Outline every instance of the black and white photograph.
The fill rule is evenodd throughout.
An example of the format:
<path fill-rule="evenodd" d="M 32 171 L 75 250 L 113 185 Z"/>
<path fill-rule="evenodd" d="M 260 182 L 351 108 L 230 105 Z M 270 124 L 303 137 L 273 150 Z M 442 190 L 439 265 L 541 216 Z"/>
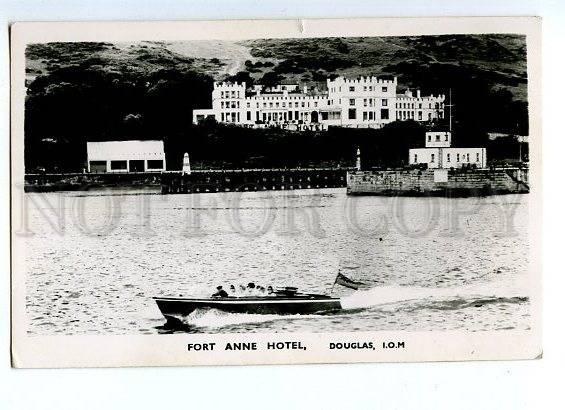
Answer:
<path fill-rule="evenodd" d="M 246 34 L 241 28 L 231 37 L 212 24 L 208 33 L 198 22 L 191 37 L 181 30 L 174 39 L 156 30 L 145 36 L 96 35 L 99 40 L 81 38 L 80 23 L 41 37 L 47 26 L 20 26 L 18 33 L 35 33 L 17 43 L 20 59 L 12 74 L 19 97 L 12 100 L 17 130 L 12 136 L 13 353 L 16 366 L 41 366 L 38 348 L 28 348 L 34 341 L 117 336 L 146 344 L 145 349 L 174 341 L 181 359 L 148 359 L 150 364 L 182 364 L 363 361 L 452 360 L 495 358 L 535 358 L 538 353 L 540 277 L 536 239 L 538 234 L 540 141 L 537 107 L 539 75 L 533 69 L 539 65 L 536 20 L 500 26 L 491 21 L 486 30 L 469 28 L 456 31 L 412 28 L 384 34 L 377 20 L 364 20 L 365 34 L 357 34 L 356 20 L 340 21 L 333 33 L 304 35 L 273 29 L 273 36 Z M 453 351 L 435 356 L 431 348 L 446 336 Z M 428 337 L 420 349 L 412 340 Z"/>

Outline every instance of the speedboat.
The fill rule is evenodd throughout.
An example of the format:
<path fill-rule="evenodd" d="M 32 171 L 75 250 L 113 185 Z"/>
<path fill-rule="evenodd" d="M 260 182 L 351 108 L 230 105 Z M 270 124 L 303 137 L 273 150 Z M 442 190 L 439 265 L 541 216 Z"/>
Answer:
<path fill-rule="evenodd" d="M 321 312 L 336 311 L 342 309 L 340 299 L 320 294 L 298 293 L 295 288 L 287 287 L 270 294 L 263 296 L 236 296 L 201 298 L 153 297 L 158 307 L 168 322 L 178 322 L 182 316 L 186 316 L 198 309 L 215 309 L 226 312 L 235 313 L 266 314 L 312 314 Z"/>

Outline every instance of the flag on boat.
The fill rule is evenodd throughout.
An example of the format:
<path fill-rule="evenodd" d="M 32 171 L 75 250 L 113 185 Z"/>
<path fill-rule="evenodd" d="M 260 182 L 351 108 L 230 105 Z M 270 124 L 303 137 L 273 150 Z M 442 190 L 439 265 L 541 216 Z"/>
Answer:
<path fill-rule="evenodd" d="M 361 287 L 361 288 L 368 287 L 368 285 L 362 282 L 352 280 L 347 277 L 339 272 L 335 280 L 334 284 L 342 285 L 342 286 L 357 290 Z"/>

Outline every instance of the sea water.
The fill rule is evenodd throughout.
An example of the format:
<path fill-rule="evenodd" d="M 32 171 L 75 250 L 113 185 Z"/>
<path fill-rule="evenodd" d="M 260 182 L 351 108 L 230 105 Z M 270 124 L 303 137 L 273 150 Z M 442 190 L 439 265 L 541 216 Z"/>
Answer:
<path fill-rule="evenodd" d="M 14 227 L 16 238 L 25 247 L 26 308 L 28 334 L 150 334 L 175 331 L 202 332 L 304 332 L 403 330 L 465 330 L 530 329 L 530 301 L 528 283 L 528 195 L 508 195 L 477 198 L 440 198 L 348 197 L 343 189 L 164 195 L 149 191 L 119 190 L 25 194 L 25 223 Z M 152 296 L 207 297 L 219 286 L 244 285 L 250 282 L 264 286 L 295 286 L 304 292 L 329 293 L 342 298 L 343 311 L 330 314 L 278 316 L 274 315 L 233 314 L 212 310 L 196 311 L 184 318 L 183 329 L 167 329 Z M 354 280 L 366 283 L 369 287 L 357 291 L 332 284 L 338 271 Z"/>

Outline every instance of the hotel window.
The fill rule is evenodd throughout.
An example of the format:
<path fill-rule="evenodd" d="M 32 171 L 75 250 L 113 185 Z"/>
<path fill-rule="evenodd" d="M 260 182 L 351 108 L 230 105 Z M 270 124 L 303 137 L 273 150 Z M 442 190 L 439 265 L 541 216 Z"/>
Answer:
<path fill-rule="evenodd" d="M 303 101 L 301 104 L 302 107 L 305 107 L 305 103 Z"/>
<path fill-rule="evenodd" d="M 224 93 L 222 90 L 221 94 L 221 98 L 224 98 Z"/>
<path fill-rule="evenodd" d="M 436 135 L 436 142 L 439 142 L 440 140 L 440 135 Z"/>
<path fill-rule="evenodd" d="M 225 122 L 225 115 L 222 111 L 221 116 L 221 121 L 224 122 Z"/>
<path fill-rule="evenodd" d="M 422 120 L 422 111 L 418 111 L 418 119 L 421 120 Z"/>
<path fill-rule="evenodd" d="M 371 112 L 373 111 L 369 112 L 369 120 L 373 120 L 374 118 L 373 114 L 375 113 Z"/>
<path fill-rule="evenodd" d="M 367 104 L 367 99 L 365 99 L 367 98 L 363 99 L 364 106 L 367 107 L 368 103 Z"/>
<path fill-rule="evenodd" d="M 355 91 L 355 87 L 354 86 L 350 86 L 349 89 L 350 93 L 351 92 Z"/>
<path fill-rule="evenodd" d="M 363 89 L 363 91 L 367 91 L 367 86 L 364 86 Z"/>
<path fill-rule="evenodd" d="M 350 99 L 349 101 L 349 105 L 351 106 L 355 106 L 355 99 Z"/>
<path fill-rule="evenodd" d="M 479 162 L 480 160 L 480 154 L 478 153 L 476 153 L 476 162 Z"/>
<path fill-rule="evenodd" d="M 418 158 L 416 153 L 414 156 L 414 163 L 417 163 L 418 162 Z"/>
<path fill-rule="evenodd" d="M 276 102 L 275 105 L 278 109 L 279 106 L 279 102 Z"/>
<path fill-rule="evenodd" d="M 450 162 L 450 155 L 451 154 L 447 153 L 447 162 Z"/>
<path fill-rule="evenodd" d="M 430 162 L 433 163 L 435 162 L 435 154 L 432 153 L 431 155 L 431 159 Z"/>
<path fill-rule="evenodd" d="M 369 106 L 372 107 L 373 107 L 373 99 L 369 99 Z"/>
<path fill-rule="evenodd" d="M 363 121 L 367 121 L 368 117 L 367 112 L 363 112 Z"/>
<path fill-rule="evenodd" d="M 422 106 L 422 103 L 419 103 L 418 105 L 418 109 L 419 107 L 421 110 Z"/>
<path fill-rule="evenodd" d="M 428 142 L 431 142 L 431 135 L 428 135 Z"/>
<path fill-rule="evenodd" d="M 381 109 L 381 119 L 386 120 L 390 119 L 389 118 L 389 110 L 387 109 Z"/>
<path fill-rule="evenodd" d="M 235 91 L 232 91 L 231 94 L 232 98 L 235 98 L 236 96 L 236 95 Z"/>
<path fill-rule="evenodd" d="M 221 104 L 221 108 L 224 108 L 224 103 L 222 100 Z"/>
<path fill-rule="evenodd" d="M 446 132 L 445 136 L 445 140 L 447 143 L 448 139 L 448 135 Z"/>
<path fill-rule="evenodd" d="M 356 119 L 356 109 L 349 109 L 348 115 L 349 113 L 349 119 Z"/>
<path fill-rule="evenodd" d="M 318 101 L 314 102 L 314 107 L 318 107 L 318 102 L 316 102 Z"/>
<path fill-rule="evenodd" d="M 460 163 L 460 154 L 457 154 L 457 159 L 456 157 L 458 163 L 459 161 Z"/>
<path fill-rule="evenodd" d="M 382 87 L 382 92 L 387 92 L 388 90 L 388 88 L 386 87 Z"/>
<path fill-rule="evenodd" d="M 373 87 L 371 86 L 369 86 L 369 91 L 373 91 Z"/>
<path fill-rule="evenodd" d="M 250 102 L 247 102 L 247 108 L 250 108 Z"/>
<path fill-rule="evenodd" d="M 251 111 L 247 111 L 247 120 L 250 121 L 251 119 Z"/>
<path fill-rule="evenodd" d="M 282 102 L 282 107 L 285 108 L 286 107 L 286 103 L 284 102 Z"/>

